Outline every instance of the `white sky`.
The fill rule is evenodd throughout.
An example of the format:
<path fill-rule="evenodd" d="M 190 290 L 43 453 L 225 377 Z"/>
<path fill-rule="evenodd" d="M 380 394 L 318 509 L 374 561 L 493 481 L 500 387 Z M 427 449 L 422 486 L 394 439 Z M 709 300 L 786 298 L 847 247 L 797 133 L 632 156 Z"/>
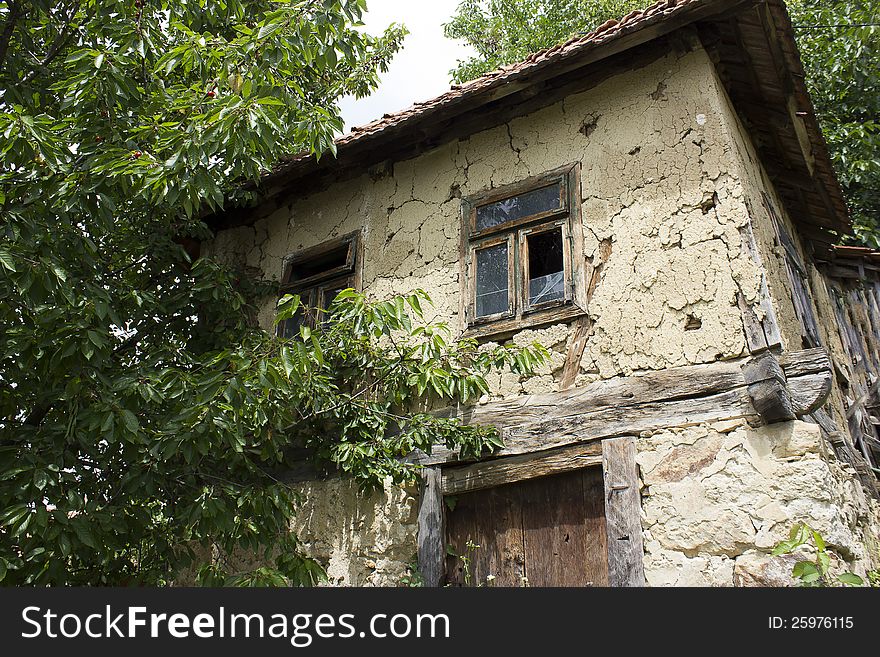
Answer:
<path fill-rule="evenodd" d="M 460 0 L 367 0 L 368 10 L 364 17 L 367 33 L 379 34 L 392 22 L 403 23 L 411 33 L 404 40 L 402 48 L 394 57 L 387 73 L 382 75 L 380 85 L 374 93 L 363 99 L 343 98 L 340 103 L 346 133 L 353 126 L 363 125 L 383 115 L 404 109 L 416 102 L 430 99 L 448 90 L 450 82 L 449 70 L 455 67 L 457 61 L 474 54 L 472 48 L 443 36 L 442 23 L 449 22 Z"/>

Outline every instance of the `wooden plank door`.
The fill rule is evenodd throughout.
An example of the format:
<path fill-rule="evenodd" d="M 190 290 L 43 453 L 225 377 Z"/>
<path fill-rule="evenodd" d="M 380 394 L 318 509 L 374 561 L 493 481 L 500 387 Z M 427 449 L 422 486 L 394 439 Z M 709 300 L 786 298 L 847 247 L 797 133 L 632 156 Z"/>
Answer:
<path fill-rule="evenodd" d="M 538 478 L 458 495 L 447 499 L 446 538 L 448 553 L 446 568 L 447 583 L 454 586 L 608 586 L 608 570 L 603 477 L 601 467 L 591 467 L 551 476 Z"/>

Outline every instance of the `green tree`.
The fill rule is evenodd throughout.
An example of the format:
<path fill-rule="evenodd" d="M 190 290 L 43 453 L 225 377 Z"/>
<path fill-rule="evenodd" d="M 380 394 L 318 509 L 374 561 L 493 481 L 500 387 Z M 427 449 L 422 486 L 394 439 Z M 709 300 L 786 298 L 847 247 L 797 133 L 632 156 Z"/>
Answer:
<path fill-rule="evenodd" d="M 804 65 L 808 87 L 839 179 L 851 212 L 857 238 L 869 246 L 880 249 L 880 4 L 875 0 L 792 0 L 789 5 L 796 38 Z"/>
<path fill-rule="evenodd" d="M 575 34 L 588 32 L 610 19 L 619 19 L 631 11 L 649 5 L 649 0 L 462 0 L 450 22 L 444 25 L 444 33 L 448 38 L 461 39 L 477 51 L 477 55 L 459 63 L 450 73 L 454 82 L 466 82 L 498 67 L 526 59 L 529 54 L 565 41 Z"/>
<path fill-rule="evenodd" d="M 415 448 L 430 449 L 432 438 L 472 454 L 498 443 L 496 433 L 417 413 L 420 399 L 429 393 L 441 404 L 483 393 L 488 370 L 506 365 L 526 371 L 538 352 L 529 349 L 481 351 L 472 343 L 451 344 L 440 327 L 423 324 L 420 295 L 370 303 L 352 291 L 341 296 L 326 328 L 284 340 L 260 331 L 253 321 L 255 306 L 278 289 L 204 258 L 191 263 L 180 241 L 209 235 L 200 216 L 247 195 L 244 188 L 286 153 L 333 151 L 333 135 L 341 126 L 336 102 L 343 93 L 368 94 L 402 40 L 403 29 L 394 26 L 377 38 L 356 30 L 364 0 L 67 0 L 14 0 L 0 4 L 0 581 L 16 584 L 153 584 L 171 581 L 183 567 L 195 567 L 209 583 L 310 583 L 322 575 L 317 565 L 303 556 L 289 528 L 297 497 L 281 479 L 293 449 L 305 447 L 317 463 L 337 467 L 368 486 L 414 476 L 397 458 Z M 236 576 L 205 557 L 208 545 L 227 555 L 241 548 L 273 557 L 264 569 Z M 291 315 L 298 301 L 290 297 L 281 305 L 280 316 Z"/>

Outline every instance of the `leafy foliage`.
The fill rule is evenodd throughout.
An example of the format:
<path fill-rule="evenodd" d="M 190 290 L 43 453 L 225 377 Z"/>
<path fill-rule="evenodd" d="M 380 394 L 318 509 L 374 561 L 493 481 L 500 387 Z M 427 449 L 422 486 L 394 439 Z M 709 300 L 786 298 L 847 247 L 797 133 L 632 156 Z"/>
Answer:
<path fill-rule="evenodd" d="M 804 546 L 809 546 L 811 542 L 815 555 L 815 560 L 804 559 L 797 561 L 792 570 L 792 577 L 797 580 L 802 587 L 824 587 L 833 586 L 837 583 L 847 586 L 861 586 L 865 584 L 861 577 L 851 572 L 845 572 L 837 575 L 832 579 L 829 575 L 831 560 L 826 542 L 820 533 L 805 523 L 799 523 L 794 525 L 790 531 L 789 540 L 780 542 L 772 552 L 772 557 L 793 552 Z"/>
<path fill-rule="evenodd" d="M 459 63 L 449 74 L 455 82 L 465 82 L 504 65 L 523 60 L 530 54 L 565 41 L 575 34 L 589 32 L 608 20 L 620 18 L 631 11 L 649 5 L 651 0 L 515 0 L 462 0 L 449 23 L 444 25 L 444 33 L 448 38 L 461 39 L 477 50 L 477 55 Z"/>
<path fill-rule="evenodd" d="M 842 186 L 851 212 L 857 238 L 869 246 L 880 249 L 880 25 L 880 10 L 874 0 L 790 0 L 789 5 L 796 37 L 807 76 L 807 82 L 837 174 Z"/>
<path fill-rule="evenodd" d="M 326 328 L 288 341 L 265 334 L 254 323 L 255 307 L 278 289 L 205 258 L 192 262 L 181 244 L 209 236 L 200 214 L 246 195 L 244 189 L 287 153 L 333 151 L 333 133 L 341 126 L 336 101 L 343 93 L 367 94 L 401 42 L 403 30 L 394 26 L 377 38 L 356 30 L 364 0 L 126 0 L 14 1 L 0 5 L 0 420 L 0 581 L 15 584 L 151 584 L 168 582 L 191 563 L 206 584 L 312 583 L 322 576 L 318 565 L 302 556 L 289 528 L 297 497 L 279 476 L 296 446 L 372 485 L 387 475 L 399 481 L 413 474 L 394 457 L 416 446 L 430 449 L 430 435 L 471 454 L 498 442 L 494 433 L 411 412 L 418 393 L 428 390 L 447 403 L 485 389 L 482 373 L 496 364 L 529 365 L 532 350 L 485 354 L 466 342 L 461 348 L 447 342 L 439 327 L 416 326 L 421 296 L 373 304 L 350 292 Z M 234 576 L 205 549 L 212 545 L 220 555 L 246 550 L 272 557 L 264 568 Z"/>

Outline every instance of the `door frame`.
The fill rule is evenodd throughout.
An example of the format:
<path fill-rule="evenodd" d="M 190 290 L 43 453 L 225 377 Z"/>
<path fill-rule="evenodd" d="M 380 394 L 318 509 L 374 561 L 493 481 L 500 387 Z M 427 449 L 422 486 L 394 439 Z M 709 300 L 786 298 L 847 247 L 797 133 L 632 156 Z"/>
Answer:
<path fill-rule="evenodd" d="M 445 544 L 445 495 L 453 495 L 592 466 L 601 465 L 603 473 L 609 585 L 613 587 L 639 587 L 645 585 L 639 482 L 636 455 L 635 437 L 626 436 L 578 444 L 556 449 L 478 462 L 466 465 L 433 466 L 423 468 L 418 517 L 418 555 L 419 569 L 426 586 L 440 586 L 445 576 L 446 551 Z"/>

